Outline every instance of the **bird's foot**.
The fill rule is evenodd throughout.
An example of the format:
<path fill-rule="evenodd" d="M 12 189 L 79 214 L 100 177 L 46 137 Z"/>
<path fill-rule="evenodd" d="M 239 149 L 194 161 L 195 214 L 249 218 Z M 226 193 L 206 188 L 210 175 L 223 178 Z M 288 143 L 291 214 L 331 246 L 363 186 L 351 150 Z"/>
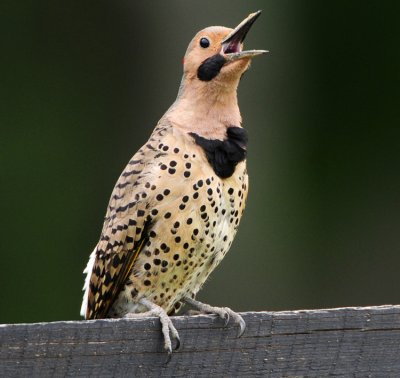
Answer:
<path fill-rule="evenodd" d="M 191 298 L 185 296 L 184 302 L 188 304 L 203 313 L 212 313 L 216 314 L 225 320 L 225 327 L 229 322 L 231 318 L 234 323 L 238 325 L 239 329 L 237 337 L 241 337 L 245 330 L 246 324 L 242 317 L 231 309 L 227 307 L 214 307 Z"/>
<path fill-rule="evenodd" d="M 159 318 L 161 324 L 164 341 L 164 348 L 168 354 L 167 364 L 171 358 L 172 352 L 172 344 L 170 334 L 171 332 L 172 338 L 176 340 L 176 345 L 174 350 L 178 350 L 181 344 L 179 335 L 169 316 L 167 314 L 165 310 L 159 306 L 144 298 L 143 298 L 138 302 L 149 310 L 149 311 L 142 313 L 129 313 L 124 316 L 127 318 L 140 318 L 144 317 L 155 316 Z"/>

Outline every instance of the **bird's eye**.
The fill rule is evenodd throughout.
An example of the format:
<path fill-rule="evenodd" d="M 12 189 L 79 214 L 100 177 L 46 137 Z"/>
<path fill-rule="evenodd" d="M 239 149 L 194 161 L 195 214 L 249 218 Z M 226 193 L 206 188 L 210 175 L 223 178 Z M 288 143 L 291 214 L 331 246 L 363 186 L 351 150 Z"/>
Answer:
<path fill-rule="evenodd" d="M 206 48 L 210 46 L 210 41 L 206 38 L 204 37 L 200 39 L 200 45 L 202 48 Z"/>

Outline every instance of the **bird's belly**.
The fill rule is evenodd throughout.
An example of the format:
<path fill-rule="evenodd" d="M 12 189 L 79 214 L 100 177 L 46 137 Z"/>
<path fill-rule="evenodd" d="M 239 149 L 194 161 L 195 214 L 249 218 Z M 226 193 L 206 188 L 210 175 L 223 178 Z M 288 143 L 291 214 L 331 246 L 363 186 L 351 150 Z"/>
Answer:
<path fill-rule="evenodd" d="M 214 175 L 209 175 L 192 182 L 190 186 L 191 190 L 185 195 L 172 192 L 168 201 L 158 207 L 158 215 L 154 222 L 151 235 L 136 261 L 127 283 L 113 306 L 114 316 L 120 316 L 127 312 L 138 312 L 145 311 L 137 303 L 140 298 L 145 297 L 170 312 L 183 297 L 197 294 L 209 275 L 221 261 L 229 249 L 236 233 L 245 204 L 247 192 L 247 176 L 244 162 L 238 165 L 236 174 L 228 179 L 221 179 Z"/>

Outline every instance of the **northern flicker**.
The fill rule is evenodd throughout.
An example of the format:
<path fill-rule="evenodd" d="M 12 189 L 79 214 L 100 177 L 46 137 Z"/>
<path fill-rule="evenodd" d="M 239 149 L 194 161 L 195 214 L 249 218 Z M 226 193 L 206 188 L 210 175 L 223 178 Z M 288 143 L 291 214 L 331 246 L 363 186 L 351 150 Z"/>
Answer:
<path fill-rule="evenodd" d="M 252 58 L 267 51 L 261 50 L 242 51 L 244 38 L 259 15 L 260 11 L 250 15 L 234 29 L 222 27 L 209 27 L 197 33 L 188 46 L 183 65 L 184 72 L 177 99 L 160 120 L 146 144 L 132 157 L 116 184 L 111 196 L 99 241 L 91 255 L 85 271 L 86 275 L 81 315 L 88 319 L 124 317 L 158 316 L 161 322 L 165 348 L 170 355 L 172 348 L 170 333 L 179 346 L 179 335 L 169 317 L 185 302 L 200 311 L 217 314 L 227 321 L 232 320 L 239 325 L 239 335 L 244 332 L 245 324 L 242 317 L 228 308 L 213 307 L 195 300 L 196 295 L 210 274 L 221 261 L 231 246 L 244 210 L 248 188 L 248 177 L 246 167 L 247 132 L 241 127 L 241 117 L 237 100 L 237 88 L 242 74 L 248 69 Z"/>

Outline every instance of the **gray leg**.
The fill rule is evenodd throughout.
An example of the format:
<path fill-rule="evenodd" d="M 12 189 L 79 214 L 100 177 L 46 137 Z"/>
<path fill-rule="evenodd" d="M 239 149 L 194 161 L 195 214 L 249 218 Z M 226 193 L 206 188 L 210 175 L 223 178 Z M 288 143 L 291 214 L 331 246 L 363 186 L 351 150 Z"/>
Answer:
<path fill-rule="evenodd" d="M 231 318 L 235 323 L 239 325 L 238 337 L 242 336 L 246 328 L 246 324 L 242 317 L 231 309 L 227 307 L 214 307 L 196 300 L 189 297 L 186 297 L 182 300 L 196 309 L 204 313 L 213 313 L 218 315 L 225 320 L 225 324 L 226 326 Z"/>
<path fill-rule="evenodd" d="M 155 316 L 159 318 L 162 327 L 162 331 L 164 338 L 164 347 L 170 356 L 172 352 L 172 346 L 171 339 L 169 333 L 171 332 L 172 338 L 176 339 L 177 345 L 175 350 L 179 349 L 180 344 L 180 340 L 179 335 L 171 320 L 167 314 L 164 309 L 148 300 L 143 298 L 138 302 L 146 307 L 149 311 L 142 313 L 129 313 L 124 316 L 127 318 L 140 318 L 144 317 Z"/>

